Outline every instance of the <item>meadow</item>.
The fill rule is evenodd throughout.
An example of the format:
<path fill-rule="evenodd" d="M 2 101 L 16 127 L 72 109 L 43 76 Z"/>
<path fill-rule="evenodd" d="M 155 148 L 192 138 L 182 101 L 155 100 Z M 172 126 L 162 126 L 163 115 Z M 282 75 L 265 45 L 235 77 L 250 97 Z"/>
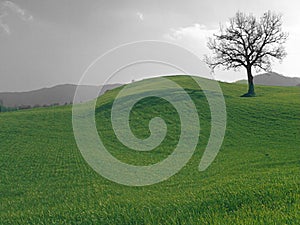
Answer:
<path fill-rule="evenodd" d="M 150 186 L 138 187 L 129 187 L 112 182 L 100 176 L 86 163 L 77 147 L 72 130 L 72 106 L 61 106 L 0 113 L 0 224 L 300 224 L 300 87 L 276 87 L 256 86 L 257 98 L 244 98 L 238 97 L 248 89 L 245 84 L 236 84 L 220 83 L 225 98 L 227 110 L 227 127 L 224 142 L 215 160 L 206 171 L 198 172 L 198 166 L 210 133 L 210 111 L 204 94 L 190 77 L 184 76 L 168 77 L 183 87 L 193 100 L 199 113 L 201 132 L 195 153 L 187 165 L 178 173 L 167 180 Z M 150 152 L 138 152 L 128 149 L 117 140 L 111 126 L 110 113 L 113 100 L 122 87 L 109 91 L 100 97 L 97 103 L 96 114 L 97 128 L 102 139 L 112 155 L 125 162 L 138 165 L 148 165 L 166 158 L 176 146 L 180 132 L 180 122 L 175 110 L 170 103 L 158 98 L 147 98 L 136 104 L 131 114 L 131 127 L 135 135 L 140 138 L 145 138 L 149 135 L 148 124 L 151 118 L 158 116 L 164 119 L 168 127 L 166 138 L 157 148 Z"/>

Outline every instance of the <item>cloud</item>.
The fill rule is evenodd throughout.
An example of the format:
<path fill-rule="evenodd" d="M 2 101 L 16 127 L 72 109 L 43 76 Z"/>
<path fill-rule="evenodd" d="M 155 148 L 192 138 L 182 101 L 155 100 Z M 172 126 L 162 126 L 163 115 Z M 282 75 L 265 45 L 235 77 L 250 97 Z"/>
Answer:
<path fill-rule="evenodd" d="M 175 28 L 171 28 L 169 33 L 166 34 L 165 37 L 171 40 L 179 40 L 187 36 L 192 37 L 203 37 L 204 32 L 202 31 L 206 31 L 206 29 L 205 25 L 197 24 L 197 23 L 190 26 L 184 27 Z"/>
<path fill-rule="evenodd" d="M 144 16 L 141 12 L 137 12 L 136 14 L 141 21 L 143 21 L 144 20 Z"/>
<path fill-rule="evenodd" d="M 4 13 L 0 14 L 0 34 L 3 32 L 7 33 L 5 34 L 10 34 L 10 30 L 8 25 L 4 23 L 3 24 L 2 18 L 6 17 L 8 15 L 5 11 Z"/>
<path fill-rule="evenodd" d="M 188 49 L 196 54 L 200 57 L 201 57 L 208 52 L 208 48 L 206 47 L 209 36 L 210 37 L 215 33 L 217 32 L 217 29 L 209 29 L 204 25 L 196 23 L 186 27 L 173 28 L 169 30 L 169 32 L 163 35 L 163 38 L 167 40 L 168 41 L 173 42 L 182 46 Z"/>
<path fill-rule="evenodd" d="M 33 16 L 27 11 L 19 6 L 17 4 L 10 1 L 5 1 L 0 3 L 0 33 L 3 32 L 7 34 L 10 34 L 11 32 L 8 24 L 6 23 L 5 22 L 5 18 L 9 16 L 10 15 L 14 15 L 18 16 L 21 20 L 26 21 L 31 21 L 33 20 Z"/>
<path fill-rule="evenodd" d="M 211 37 L 215 34 L 219 32 L 219 26 L 214 29 L 210 29 L 206 26 L 201 24 L 196 23 L 189 26 L 169 29 L 169 32 L 163 35 L 163 38 L 168 41 L 179 45 L 187 49 L 192 52 L 200 58 L 198 59 L 204 59 L 204 55 L 210 55 L 211 51 L 208 49 L 207 44 L 209 37 Z M 232 81 L 240 79 L 244 77 L 240 72 L 236 72 L 232 71 L 233 72 L 228 73 L 228 71 L 216 70 L 213 76 L 218 80 L 223 80 Z M 209 67 L 204 67 L 207 68 Z"/>
<path fill-rule="evenodd" d="M 174 29 L 175 28 L 170 29 L 170 32 L 164 35 L 164 38 L 173 41 L 181 41 L 194 39 L 192 40 L 196 41 L 201 41 L 208 40 L 206 39 L 214 34 L 212 33 L 216 33 L 218 31 L 215 29 L 208 29 L 205 25 L 197 24 L 197 23 L 190 26 L 185 27 L 181 27 Z"/>

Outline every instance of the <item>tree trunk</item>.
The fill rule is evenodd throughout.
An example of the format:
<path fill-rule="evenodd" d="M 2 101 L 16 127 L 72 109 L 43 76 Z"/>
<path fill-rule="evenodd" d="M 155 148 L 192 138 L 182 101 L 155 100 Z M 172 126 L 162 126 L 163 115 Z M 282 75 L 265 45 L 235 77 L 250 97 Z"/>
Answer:
<path fill-rule="evenodd" d="M 253 77 L 250 65 L 248 68 L 247 66 L 247 70 L 248 84 L 248 92 L 245 94 L 241 96 L 243 97 L 253 97 L 255 96 L 254 85 L 253 81 Z"/>

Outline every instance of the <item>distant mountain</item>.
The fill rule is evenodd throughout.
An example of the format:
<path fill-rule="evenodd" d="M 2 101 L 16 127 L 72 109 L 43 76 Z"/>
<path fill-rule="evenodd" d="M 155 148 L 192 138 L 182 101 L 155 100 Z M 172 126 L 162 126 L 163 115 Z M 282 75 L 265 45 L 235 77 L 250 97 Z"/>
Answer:
<path fill-rule="evenodd" d="M 0 103 L 7 107 L 21 107 L 19 106 L 28 107 L 26 106 L 34 107 L 50 105 L 61 105 L 68 104 L 72 103 L 73 99 L 77 86 L 72 84 L 63 84 L 65 85 L 60 85 L 49 88 L 44 88 L 32 91 L 24 92 L 6 92 L 0 93 Z M 91 100 L 93 96 L 97 95 L 100 90 L 101 86 L 91 86 L 85 85 L 80 87 L 84 95 L 80 97 L 83 98 L 79 101 L 85 102 L 83 101 Z M 100 95 L 106 91 L 121 86 L 121 84 L 108 84 L 110 85 L 105 85 L 101 91 Z"/>
<path fill-rule="evenodd" d="M 294 77 L 287 77 L 277 73 L 273 72 L 268 72 L 270 73 L 265 73 L 258 75 L 254 76 L 254 83 L 256 84 L 270 86 L 300 86 L 300 78 Z M 247 83 L 247 80 L 238 80 L 240 81 L 236 81 L 236 83 Z"/>

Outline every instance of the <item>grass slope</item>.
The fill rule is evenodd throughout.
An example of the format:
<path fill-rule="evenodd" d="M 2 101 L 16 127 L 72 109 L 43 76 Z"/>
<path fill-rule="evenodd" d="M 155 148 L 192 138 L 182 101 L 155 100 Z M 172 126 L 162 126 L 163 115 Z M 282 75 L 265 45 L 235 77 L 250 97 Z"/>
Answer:
<path fill-rule="evenodd" d="M 256 87 L 256 91 L 259 95 L 255 98 L 242 98 L 238 96 L 246 90 L 246 85 L 221 83 L 227 105 L 228 121 L 226 135 L 222 148 L 213 164 L 204 172 L 198 172 L 198 166 L 210 132 L 210 114 L 205 97 L 189 77 L 178 76 L 169 78 L 185 88 L 195 103 L 199 111 L 201 127 L 200 139 L 195 154 L 187 165 L 177 174 L 166 181 L 155 185 L 143 187 L 127 187 L 106 180 L 93 171 L 83 159 L 77 147 L 72 133 L 71 112 L 70 106 L 20 111 L 0 114 L 0 224 L 300 224 L 300 149 L 300 94 L 299 87 Z M 98 124 L 99 135 L 105 139 L 105 144 L 112 154 L 125 162 L 145 165 L 156 162 L 166 157 L 176 145 L 180 132 L 179 118 L 174 109 L 169 103 L 157 98 L 146 98 L 137 104 L 131 114 L 131 125 L 137 136 L 143 138 L 149 135 L 148 120 L 158 115 L 165 119 L 168 126 L 168 132 L 166 138 L 160 146 L 151 152 L 135 152 L 128 149 L 116 140 L 110 124 L 110 109 L 113 98 L 121 88 L 105 93 L 98 102 L 96 117 Z"/>

